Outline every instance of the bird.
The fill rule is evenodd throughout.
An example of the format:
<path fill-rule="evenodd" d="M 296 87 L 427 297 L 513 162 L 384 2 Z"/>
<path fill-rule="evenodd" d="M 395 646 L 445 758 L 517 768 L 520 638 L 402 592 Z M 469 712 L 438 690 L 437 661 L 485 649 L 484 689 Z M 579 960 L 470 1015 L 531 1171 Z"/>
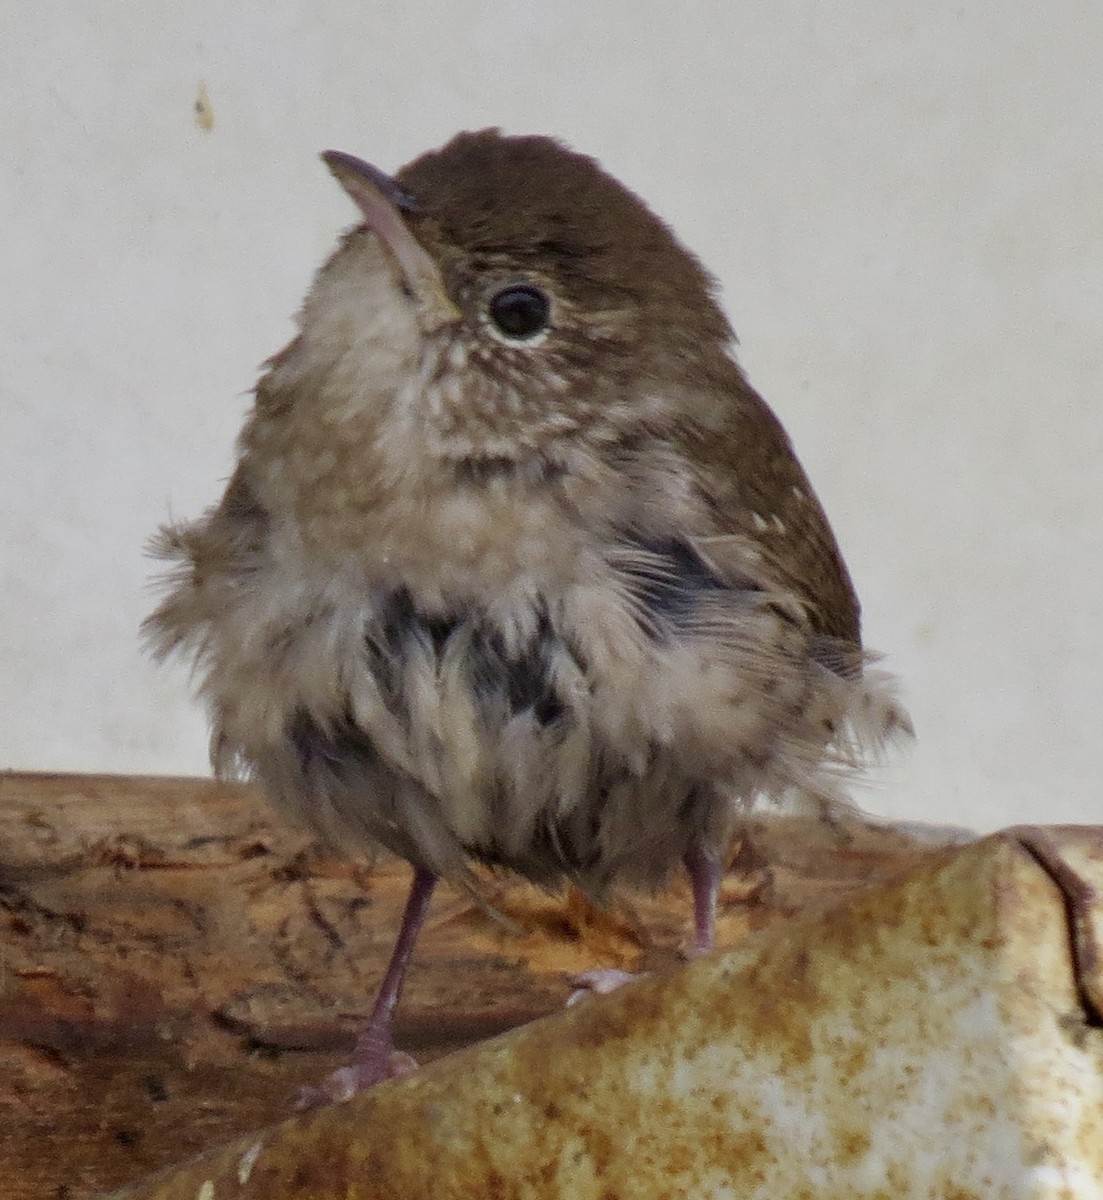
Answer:
<path fill-rule="evenodd" d="M 412 1068 L 393 1041 L 393 1012 L 437 880 L 473 887 L 473 864 L 511 871 L 550 890 L 571 883 L 600 904 L 622 886 L 654 887 L 683 865 L 693 886 L 693 954 L 711 949 L 724 853 L 748 811 L 806 805 L 826 814 L 848 804 L 848 784 L 891 738 L 912 732 L 893 679 L 862 646 L 859 599 L 823 509 L 778 418 L 745 377 L 714 278 L 650 208 L 595 160 L 548 136 L 465 131 L 391 175 L 344 151 L 321 155 L 359 213 L 309 287 L 292 341 L 266 363 L 237 444 L 237 463 L 220 501 L 196 521 L 166 524 L 155 538 L 164 595 L 143 628 L 153 654 L 189 658 L 209 714 L 215 773 L 256 779 L 276 808 L 347 854 L 384 848 L 412 865 L 412 883 L 391 959 L 352 1058 L 326 1085 L 338 1099 Z"/>

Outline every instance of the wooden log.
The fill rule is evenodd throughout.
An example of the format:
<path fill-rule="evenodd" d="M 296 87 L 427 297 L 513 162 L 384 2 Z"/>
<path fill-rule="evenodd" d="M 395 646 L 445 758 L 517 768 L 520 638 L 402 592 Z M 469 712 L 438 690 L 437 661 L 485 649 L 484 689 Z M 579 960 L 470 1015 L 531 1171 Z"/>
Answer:
<path fill-rule="evenodd" d="M 319 1080 L 345 1059 L 391 948 L 409 877 L 405 863 L 344 861 L 275 821 L 254 788 L 189 779 L 7 774 L 0 777 L 0 1153 L 5 1197 L 65 1200 L 109 1188 L 289 1114 L 297 1087 Z M 508 876 L 481 876 L 480 897 L 440 888 L 411 970 L 397 1025 L 398 1045 L 425 1061 L 552 1011 L 570 994 L 570 975 L 599 965 L 656 971 L 677 959 L 689 925 L 689 889 L 680 878 L 660 895 L 622 897 L 609 913 L 596 911 L 575 892 L 551 896 Z M 900 832 L 857 824 L 835 827 L 797 820 L 755 821 L 733 850 L 719 905 L 718 940 L 726 946 L 775 920 L 831 902 L 908 869 L 929 847 Z"/>

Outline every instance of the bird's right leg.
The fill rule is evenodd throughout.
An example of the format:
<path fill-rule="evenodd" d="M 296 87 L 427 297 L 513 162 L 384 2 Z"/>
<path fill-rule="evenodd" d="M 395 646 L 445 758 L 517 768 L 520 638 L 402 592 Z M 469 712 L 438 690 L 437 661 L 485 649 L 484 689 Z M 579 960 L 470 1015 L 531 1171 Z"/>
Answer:
<path fill-rule="evenodd" d="M 393 1040 L 393 1018 L 401 994 L 407 969 L 438 877 L 424 868 L 416 867 L 392 955 L 368 1019 L 358 1035 L 351 1064 L 335 1071 L 320 1087 L 302 1089 L 295 1106 L 302 1108 L 348 1099 L 357 1092 L 368 1089 L 378 1083 L 407 1074 L 416 1068 L 417 1063 L 410 1055 L 396 1050 Z"/>

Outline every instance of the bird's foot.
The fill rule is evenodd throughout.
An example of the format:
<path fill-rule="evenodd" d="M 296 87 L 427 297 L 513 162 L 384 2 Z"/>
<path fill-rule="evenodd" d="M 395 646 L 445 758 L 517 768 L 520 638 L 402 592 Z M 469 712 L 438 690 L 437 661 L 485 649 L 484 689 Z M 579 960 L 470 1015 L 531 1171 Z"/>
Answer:
<path fill-rule="evenodd" d="M 600 995 L 611 993 L 626 984 L 644 976 L 614 968 L 596 968 L 573 976 L 570 981 L 576 990 L 571 993 L 566 1002 L 566 1006 L 572 1006 L 592 993 Z"/>
<path fill-rule="evenodd" d="M 389 1080 L 403 1077 L 417 1069 L 418 1063 L 411 1055 L 395 1049 L 388 1033 L 368 1026 L 359 1036 L 352 1062 L 336 1070 L 318 1086 L 303 1086 L 296 1095 L 294 1106 L 299 1111 L 347 1101 L 357 1094 Z"/>

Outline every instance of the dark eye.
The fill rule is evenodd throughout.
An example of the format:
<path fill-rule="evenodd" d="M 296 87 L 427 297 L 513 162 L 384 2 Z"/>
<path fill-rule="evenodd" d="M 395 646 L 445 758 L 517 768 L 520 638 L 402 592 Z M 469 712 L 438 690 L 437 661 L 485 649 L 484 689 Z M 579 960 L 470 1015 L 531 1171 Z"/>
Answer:
<path fill-rule="evenodd" d="M 504 336 L 513 340 L 524 340 L 534 337 L 549 325 L 550 303 L 547 296 L 540 290 L 530 285 L 511 285 L 496 293 L 489 302 L 489 314 L 496 327 Z"/>

